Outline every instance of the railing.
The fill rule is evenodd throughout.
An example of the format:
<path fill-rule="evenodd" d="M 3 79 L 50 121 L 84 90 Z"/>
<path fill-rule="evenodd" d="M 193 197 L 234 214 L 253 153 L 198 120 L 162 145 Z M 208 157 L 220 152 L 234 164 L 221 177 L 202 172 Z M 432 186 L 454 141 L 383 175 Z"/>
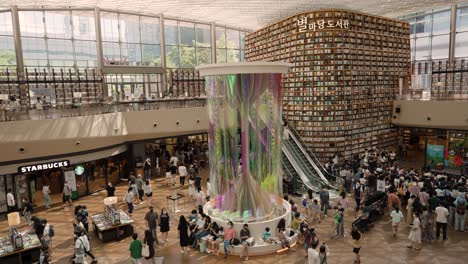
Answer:
<path fill-rule="evenodd" d="M 14 109 L 10 109 L 5 107 L 0 107 L 0 122 L 10 121 L 33 120 L 52 119 L 85 116 L 104 114 L 109 113 L 124 112 L 167 109 L 184 108 L 205 107 L 206 103 L 206 98 L 174 98 L 172 99 L 149 100 L 141 101 L 126 101 L 107 103 L 71 105 L 52 107 L 44 106 L 43 110 L 30 109 L 25 106 L 20 106 Z"/>

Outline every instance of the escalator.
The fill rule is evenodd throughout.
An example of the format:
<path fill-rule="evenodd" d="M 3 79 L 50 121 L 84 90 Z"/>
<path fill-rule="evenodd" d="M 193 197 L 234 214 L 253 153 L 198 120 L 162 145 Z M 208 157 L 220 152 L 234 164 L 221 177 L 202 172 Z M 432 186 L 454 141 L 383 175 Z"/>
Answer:
<path fill-rule="evenodd" d="M 289 139 L 284 139 L 282 148 L 283 152 L 283 169 L 285 174 L 289 177 L 296 177 L 304 184 L 307 189 L 311 189 L 315 192 L 319 192 L 321 190 L 322 186 L 328 189 L 334 190 L 338 189 L 335 184 L 340 182 L 334 176 L 325 174 L 321 169 L 321 164 L 317 165 L 302 145 L 293 132 L 289 132 Z M 297 190 L 297 187 L 295 191 L 296 193 L 298 191 L 304 193 L 304 190 Z"/>

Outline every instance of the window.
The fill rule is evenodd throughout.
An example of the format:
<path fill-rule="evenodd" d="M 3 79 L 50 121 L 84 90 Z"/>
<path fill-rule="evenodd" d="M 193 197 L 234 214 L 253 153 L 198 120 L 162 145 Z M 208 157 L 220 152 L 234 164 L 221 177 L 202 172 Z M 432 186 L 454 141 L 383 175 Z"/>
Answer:
<path fill-rule="evenodd" d="M 197 46 L 202 47 L 210 47 L 211 45 L 211 29 L 210 25 L 198 24 L 196 26 L 196 38 Z"/>
<path fill-rule="evenodd" d="M 141 17 L 141 42 L 145 44 L 160 44 L 160 25 L 159 18 L 147 17 L 142 16 L 144 17 Z"/>
<path fill-rule="evenodd" d="M 106 41 L 117 42 L 119 41 L 119 32 L 118 17 L 117 13 L 103 12 L 101 12 L 101 27 L 102 41 Z"/>
<path fill-rule="evenodd" d="M 194 25 L 193 23 L 181 22 L 179 23 L 180 37 L 180 45 L 183 46 L 195 46 L 195 30 Z"/>
<path fill-rule="evenodd" d="M 94 12 L 92 11 L 72 11 L 72 21 L 74 29 L 73 31 L 73 35 L 75 39 L 86 40 L 96 40 L 95 25 Z"/>
<path fill-rule="evenodd" d="M 131 15 L 126 15 L 120 14 L 119 19 L 120 37 L 120 41 L 123 43 L 139 43 L 141 42 L 140 37 L 140 33 L 139 16 Z"/>
<path fill-rule="evenodd" d="M 432 31 L 433 35 L 446 34 L 450 33 L 450 12 L 448 12 L 450 11 L 433 14 L 433 27 Z"/>
<path fill-rule="evenodd" d="M 468 7 L 464 7 L 466 8 L 458 8 L 457 13 L 456 26 L 456 30 L 457 32 L 468 31 Z"/>
<path fill-rule="evenodd" d="M 415 30 L 416 36 L 416 37 L 420 37 L 429 36 L 431 32 L 432 27 L 431 22 L 431 15 L 424 15 L 426 16 L 421 16 L 416 18 Z"/>
<path fill-rule="evenodd" d="M 0 12 L 0 68 L 7 67 L 11 67 L 16 65 L 16 57 L 12 26 L 11 13 L 9 12 Z"/>
<path fill-rule="evenodd" d="M 45 30 L 43 18 L 43 14 L 44 15 L 43 11 L 20 11 L 18 12 L 21 34 L 22 37 L 45 37 Z"/>
<path fill-rule="evenodd" d="M 455 57 L 459 58 L 462 57 L 468 57 L 468 32 L 463 32 L 465 33 L 457 33 L 456 37 L 455 46 Z"/>
<path fill-rule="evenodd" d="M 430 47 L 429 42 L 430 38 L 426 37 L 428 38 L 418 38 L 416 39 L 415 50 L 416 48 L 415 55 L 415 59 L 416 61 L 421 60 L 426 60 L 430 59 L 429 56 Z"/>
<path fill-rule="evenodd" d="M 32 67 L 45 67 L 48 65 L 47 58 L 47 52 L 46 48 L 45 39 L 41 38 L 36 38 L 22 37 L 22 42 L 23 54 L 24 62 L 25 66 Z"/>
<path fill-rule="evenodd" d="M 47 37 L 50 38 L 71 39 L 72 35 L 71 22 L 70 11 L 58 11 L 60 12 L 52 11 L 45 11 L 45 18 Z"/>
<path fill-rule="evenodd" d="M 449 41 L 450 35 L 448 34 L 446 35 L 434 36 L 432 39 L 432 59 L 444 59 L 448 58 L 449 54 Z"/>

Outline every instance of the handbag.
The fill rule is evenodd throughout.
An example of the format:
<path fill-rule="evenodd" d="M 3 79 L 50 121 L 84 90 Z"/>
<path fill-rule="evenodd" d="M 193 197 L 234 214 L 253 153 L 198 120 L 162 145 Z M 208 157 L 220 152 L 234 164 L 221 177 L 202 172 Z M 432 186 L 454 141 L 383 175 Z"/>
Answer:
<path fill-rule="evenodd" d="M 142 257 L 149 257 L 150 254 L 149 247 L 147 244 L 144 244 L 142 248 L 142 254 L 141 252 Z"/>

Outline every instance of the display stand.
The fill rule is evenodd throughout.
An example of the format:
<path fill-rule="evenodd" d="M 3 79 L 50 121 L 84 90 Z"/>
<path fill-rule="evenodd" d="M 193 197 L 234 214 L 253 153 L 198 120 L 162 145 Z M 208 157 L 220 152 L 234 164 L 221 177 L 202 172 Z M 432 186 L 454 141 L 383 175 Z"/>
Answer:
<path fill-rule="evenodd" d="M 184 200 L 184 205 L 185 203 L 185 195 L 178 193 L 173 193 L 175 194 L 166 197 L 167 199 L 167 206 L 169 209 L 169 201 L 172 201 L 172 211 L 175 213 L 182 211 L 177 207 L 177 202 L 178 200 L 183 198 Z"/>
<path fill-rule="evenodd" d="M 31 231 L 21 233 L 24 245 L 23 248 L 17 250 L 13 250 L 13 245 L 11 244 L 11 240 L 8 236 L 0 238 L 0 263 L 5 264 L 11 264 L 34 263 L 39 261 L 41 244 L 39 239 L 37 235 Z"/>
<path fill-rule="evenodd" d="M 93 229 L 95 234 L 104 242 L 106 242 L 115 240 L 119 240 L 123 238 L 131 236 L 133 234 L 134 230 L 133 226 L 134 220 L 125 213 L 119 210 L 120 216 L 120 224 L 113 225 L 110 220 L 106 218 L 104 213 L 97 214 L 92 216 Z"/>

